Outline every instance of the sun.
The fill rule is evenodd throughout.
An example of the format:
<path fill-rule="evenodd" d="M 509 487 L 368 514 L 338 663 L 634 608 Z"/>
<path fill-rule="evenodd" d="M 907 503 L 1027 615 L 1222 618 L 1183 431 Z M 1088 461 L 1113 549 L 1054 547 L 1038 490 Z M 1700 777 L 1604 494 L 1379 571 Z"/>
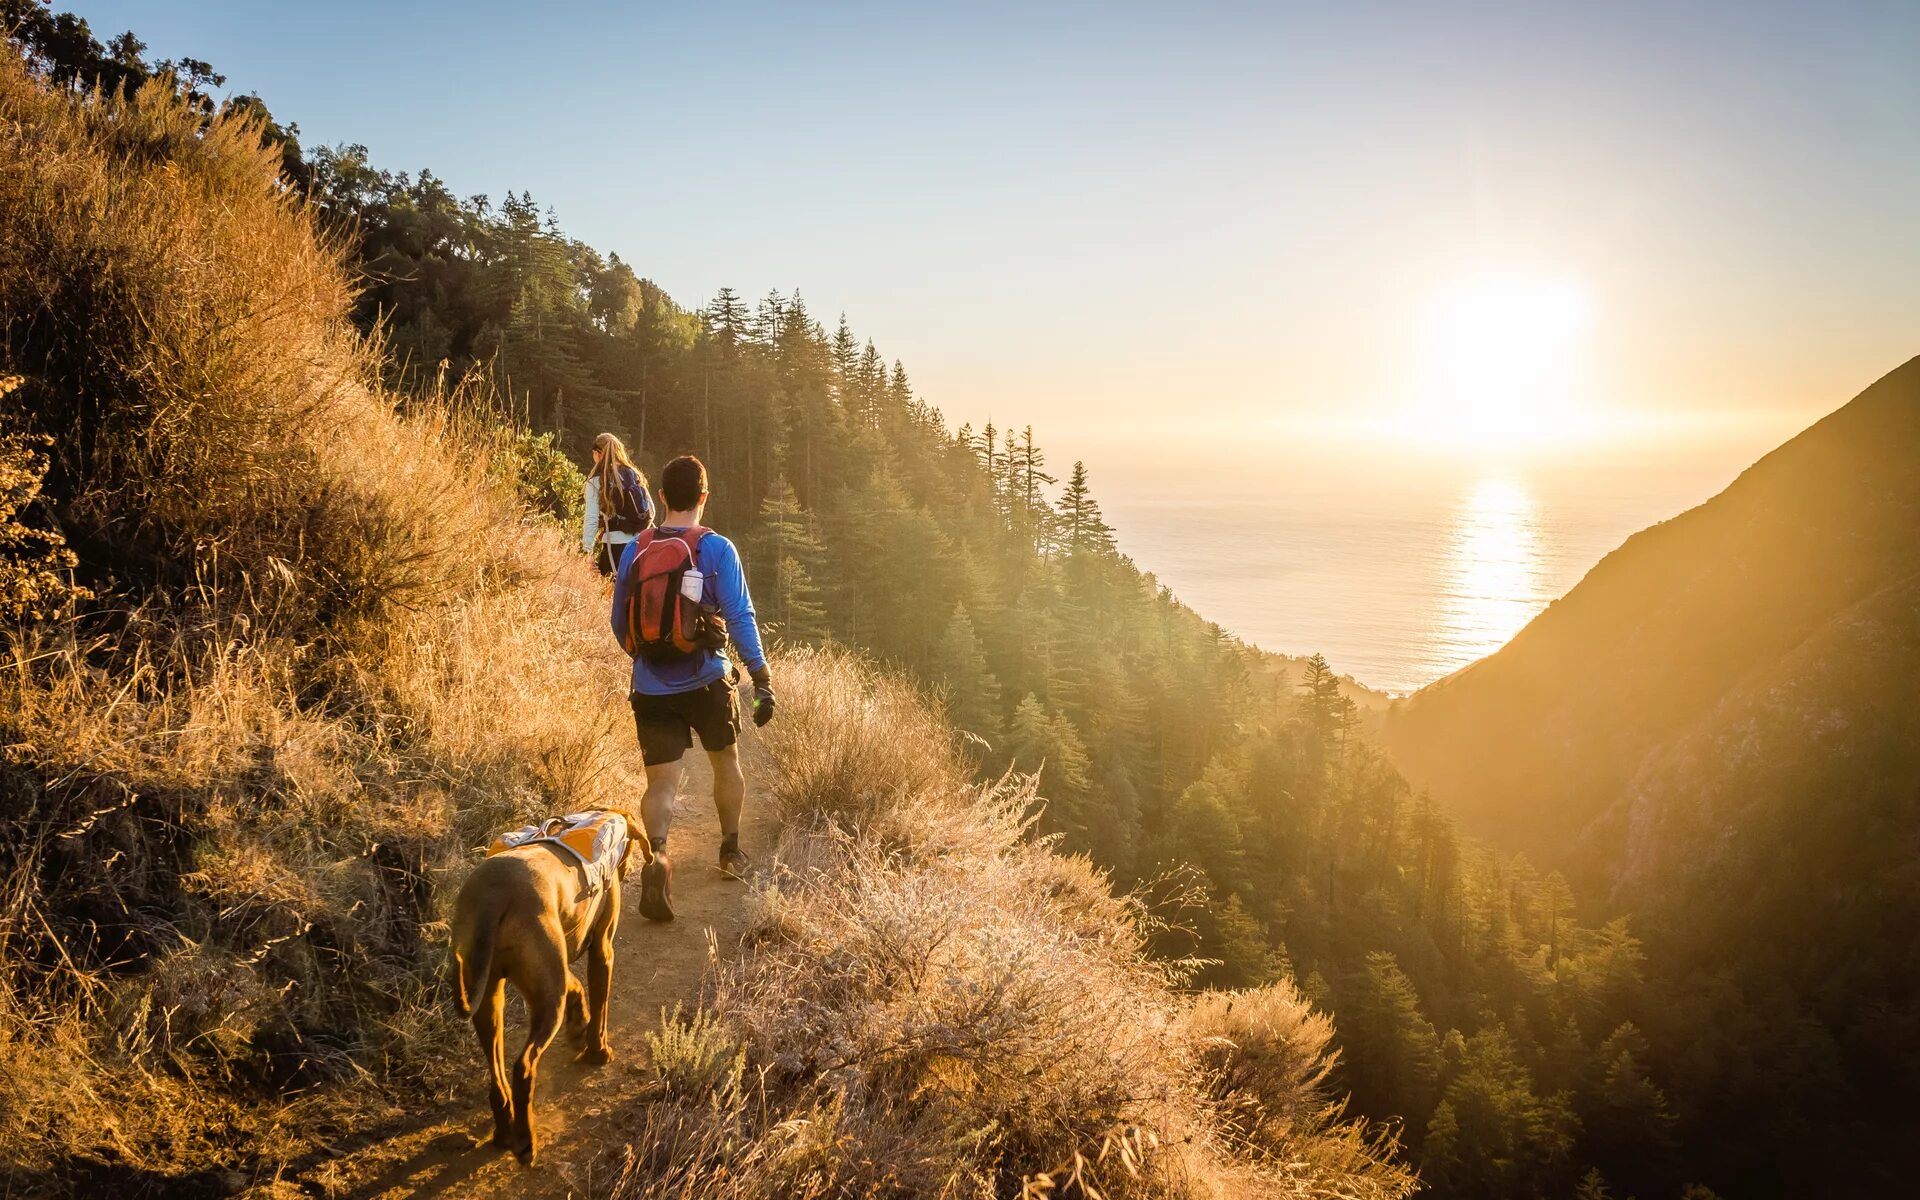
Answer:
<path fill-rule="evenodd" d="M 1508 271 L 1486 271 L 1456 281 L 1432 293 L 1421 313 L 1419 350 L 1409 414 L 1410 431 L 1427 438 L 1483 447 L 1555 441 L 1575 435 L 1585 423 L 1579 400 L 1580 358 L 1592 319 L 1586 290 L 1575 280 L 1555 275 Z"/>

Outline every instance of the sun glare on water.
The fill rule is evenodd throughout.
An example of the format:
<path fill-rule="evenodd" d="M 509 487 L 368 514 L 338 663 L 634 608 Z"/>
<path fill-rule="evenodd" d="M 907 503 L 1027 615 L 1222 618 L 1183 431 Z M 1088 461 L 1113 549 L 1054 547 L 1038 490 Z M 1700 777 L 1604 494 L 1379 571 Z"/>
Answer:
<path fill-rule="evenodd" d="M 1511 272 L 1484 272 L 1440 289 L 1430 297 L 1422 314 L 1419 350 L 1406 431 L 1424 440 L 1491 448 L 1559 442 L 1578 434 L 1589 422 L 1580 397 L 1580 357 L 1592 317 L 1586 292 L 1576 281 L 1551 275 Z"/>
<path fill-rule="evenodd" d="M 1538 505 L 1529 488 L 1517 481 L 1496 476 L 1480 479 L 1458 503 L 1448 538 L 1448 566 L 1430 672 L 1441 676 L 1500 648 L 1543 608 L 1548 598 L 1543 579 Z"/>

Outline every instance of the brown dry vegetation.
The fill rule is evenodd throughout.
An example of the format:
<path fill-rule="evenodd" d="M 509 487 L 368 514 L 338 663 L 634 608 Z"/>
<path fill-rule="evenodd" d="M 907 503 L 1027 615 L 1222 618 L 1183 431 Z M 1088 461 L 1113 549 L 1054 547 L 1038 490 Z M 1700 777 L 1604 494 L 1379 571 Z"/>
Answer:
<path fill-rule="evenodd" d="M 129 1188 L 215 1168 L 247 1178 L 307 1153 L 413 1093 L 443 1086 L 457 1028 L 438 1002 L 441 900 L 474 845 L 507 818 L 588 802 L 619 779 L 627 739 L 615 736 L 620 667 L 589 572 L 486 471 L 489 432 L 447 401 L 403 404 L 377 387 L 374 354 L 346 322 L 350 292 L 339 254 L 274 182 L 276 160 L 245 123 L 203 123 L 157 85 L 125 103 L 52 92 L 0 55 L 0 375 L 17 377 L 0 412 L 8 432 L 52 435 L 46 498 L 100 598 L 70 621 L 9 634 L 0 699 L 0 1067 L 0 1161 L 13 1181 L 60 1191 L 87 1177 Z"/>
<path fill-rule="evenodd" d="M 1288 986 L 1187 998 L 1145 952 L 1144 916 L 1083 859 L 1063 857 L 1029 835 L 1032 780 L 975 787 L 942 720 L 903 682 L 836 652 L 789 655 L 781 664 L 783 715 L 768 731 L 784 833 L 773 883 L 761 891 L 740 953 L 716 964 L 706 1013 L 670 1032 L 667 1053 L 655 1053 L 668 1098 L 650 1107 L 618 1195 L 687 1197 L 1104 1195 L 1112 1197 L 1399 1196 L 1410 1190 L 1409 1176 L 1386 1162 L 1390 1150 L 1321 1094 L 1331 1027 Z"/>
<path fill-rule="evenodd" d="M 443 1000 L 441 918 L 471 848 L 504 821 L 625 793 L 632 764 L 617 694 L 624 664 L 603 627 L 602 588 L 553 527 L 531 519 L 490 467 L 496 435 L 448 397 L 400 399 L 379 389 L 376 355 L 346 324 L 347 273 L 243 122 L 204 123 L 156 86 L 125 102 L 51 92 L 0 55 L 0 376 L 10 377 L 0 432 L 52 436 L 44 509 L 78 553 L 80 578 L 98 594 L 72 617 L 7 633 L 0 696 L 0 1163 L 13 1192 L 107 1185 L 115 1195 L 187 1182 L 216 1192 L 272 1175 L 447 1083 L 472 1057 Z M 1030 781 L 974 787 L 943 721 L 904 683 L 827 653 L 781 661 L 782 717 L 769 731 L 784 843 L 743 945 L 715 962 L 707 1011 L 672 1023 L 655 1039 L 662 1094 L 636 1115 L 623 1195 L 738 1196 L 847 1195 L 1398 1196 L 1409 1180 L 1319 1093 L 1329 1027 L 1286 989 L 1189 1001 L 1145 954 L 1141 914 L 1083 861 L 1059 857 L 1029 837 Z"/>

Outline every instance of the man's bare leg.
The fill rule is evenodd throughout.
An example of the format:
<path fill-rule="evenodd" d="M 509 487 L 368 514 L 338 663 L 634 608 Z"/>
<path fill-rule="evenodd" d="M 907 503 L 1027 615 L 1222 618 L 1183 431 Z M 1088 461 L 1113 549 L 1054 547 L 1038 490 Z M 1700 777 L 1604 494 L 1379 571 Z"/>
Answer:
<path fill-rule="evenodd" d="M 668 835 L 682 767 L 680 760 L 669 763 L 646 766 L 647 786 L 642 800 L 641 811 L 642 822 L 649 839 L 659 845 Z M 738 806 L 736 802 L 735 812 L 737 818 Z"/>
<path fill-rule="evenodd" d="M 680 761 L 647 766 L 647 787 L 641 802 L 641 819 L 647 835 L 656 852 L 654 859 L 641 869 L 638 907 L 641 915 L 652 921 L 670 921 L 674 917 L 671 900 L 671 867 L 664 852 L 681 770 Z"/>
<path fill-rule="evenodd" d="M 736 743 L 723 750 L 709 753 L 714 782 L 714 802 L 723 839 L 738 836 L 745 796 L 746 785 Z"/>

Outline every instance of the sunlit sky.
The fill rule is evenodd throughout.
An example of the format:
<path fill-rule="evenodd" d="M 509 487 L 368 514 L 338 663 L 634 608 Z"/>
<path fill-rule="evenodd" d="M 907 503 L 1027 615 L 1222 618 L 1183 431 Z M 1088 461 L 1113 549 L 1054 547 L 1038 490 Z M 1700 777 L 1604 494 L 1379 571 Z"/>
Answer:
<path fill-rule="evenodd" d="M 823 319 L 844 311 L 953 418 L 1031 421 L 1055 447 L 1164 445 L 1161 435 L 1357 426 L 1409 433 L 1447 422 L 1447 394 L 1503 387 L 1613 420 L 1762 421 L 1788 433 L 1920 350 L 1920 4 L 1087 4 L 923 6 L 384 3 L 158 5 L 67 0 L 103 38 L 131 26 L 158 56 L 204 57 L 317 143 L 363 142 L 382 167 L 435 170 L 460 194 L 530 189 L 572 235 L 621 254 L 687 304 L 728 283 L 750 296 L 799 287 Z"/>

